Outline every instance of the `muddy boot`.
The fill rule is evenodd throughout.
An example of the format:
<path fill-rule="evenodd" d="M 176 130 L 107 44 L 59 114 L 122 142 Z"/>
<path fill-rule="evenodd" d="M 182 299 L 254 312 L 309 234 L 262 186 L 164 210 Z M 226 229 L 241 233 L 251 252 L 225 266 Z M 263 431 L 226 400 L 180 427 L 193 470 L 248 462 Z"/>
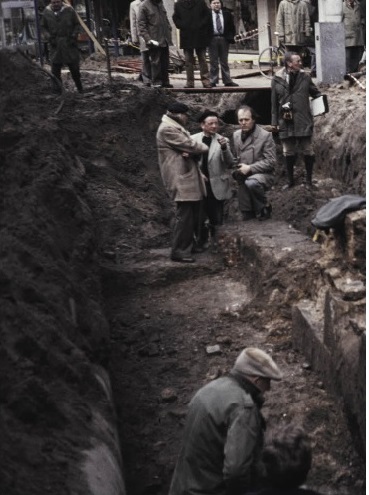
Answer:
<path fill-rule="evenodd" d="M 309 189 L 313 187 L 312 178 L 313 168 L 315 160 L 315 156 L 313 155 L 304 155 L 305 166 L 306 174 L 306 185 Z"/>
<path fill-rule="evenodd" d="M 284 158 L 286 166 L 288 182 L 289 183 L 282 188 L 284 189 L 292 188 L 294 185 L 294 167 L 296 160 L 296 155 L 288 155 L 284 157 Z"/>

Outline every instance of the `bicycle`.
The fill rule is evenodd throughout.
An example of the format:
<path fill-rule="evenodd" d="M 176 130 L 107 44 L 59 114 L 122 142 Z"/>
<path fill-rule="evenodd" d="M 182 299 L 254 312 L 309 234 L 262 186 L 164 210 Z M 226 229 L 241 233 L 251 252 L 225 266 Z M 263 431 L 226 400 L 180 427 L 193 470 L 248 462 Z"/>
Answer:
<path fill-rule="evenodd" d="M 258 58 L 258 68 L 261 74 L 269 79 L 273 78 L 276 68 L 283 67 L 283 60 L 286 49 L 285 45 L 283 43 L 279 42 L 278 46 L 269 46 L 261 52 Z M 240 43 L 244 44 L 245 41 L 256 37 L 263 31 L 267 30 L 269 43 L 271 44 L 271 27 L 269 22 L 262 28 L 238 34 L 234 38 L 236 43 Z"/>
<path fill-rule="evenodd" d="M 276 71 L 283 67 L 284 57 L 286 52 L 286 48 L 285 44 L 280 41 L 278 36 L 279 32 L 275 32 L 276 38 L 277 36 L 278 45 L 273 45 L 269 46 L 262 51 L 259 56 L 258 61 L 258 67 L 262 75 L 268 79 L 272 79 Z M 268 37 L 271 42 L 271 32 L 270 23 L 267 23 Z"/>

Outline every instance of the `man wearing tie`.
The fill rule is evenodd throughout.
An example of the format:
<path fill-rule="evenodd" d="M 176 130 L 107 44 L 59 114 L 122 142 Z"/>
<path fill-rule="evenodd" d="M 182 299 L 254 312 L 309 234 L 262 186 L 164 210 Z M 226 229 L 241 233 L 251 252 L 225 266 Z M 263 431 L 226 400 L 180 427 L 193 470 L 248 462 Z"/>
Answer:
<path fill-rule="evenodd" d="M 236 87 L 239 85 L 232 81 L 228 62 L 229 44 L 234 41 L 235 31 L 235 27 L 233 18 L 231 12 L 225 9 L 223 11 L 221 0 L 212 0 L 210 3 L 212 13 L 213 35 L 208 48 L 210 67 L 210 78 L 211 86 L 215 87 L 219 81 L 219 63 L 220 65 L 222 79 L 224 86 L 231 87 Z"/>

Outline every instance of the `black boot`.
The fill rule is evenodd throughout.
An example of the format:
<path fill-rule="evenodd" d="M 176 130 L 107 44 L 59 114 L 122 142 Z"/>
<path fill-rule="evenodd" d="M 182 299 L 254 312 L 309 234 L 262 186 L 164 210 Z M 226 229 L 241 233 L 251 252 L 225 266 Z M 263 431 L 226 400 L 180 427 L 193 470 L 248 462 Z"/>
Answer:
<path fill-rule="evenodd" d="M 315 156 L 313 155 L 304 155 L 305 166 L 306 172 L 306 184 L 309 188 L 313 186 L 312 182 L 312 178 L 313 168 L 315 160 Z"/>
<path fill-rule="evenodd" d="M 288 184 L 283 188 L 292 188 L 294 185 L 294 167 L 296 160 L 296 155 L 288 155 L 284 157 L 286 166 L 288 180 Z"/>

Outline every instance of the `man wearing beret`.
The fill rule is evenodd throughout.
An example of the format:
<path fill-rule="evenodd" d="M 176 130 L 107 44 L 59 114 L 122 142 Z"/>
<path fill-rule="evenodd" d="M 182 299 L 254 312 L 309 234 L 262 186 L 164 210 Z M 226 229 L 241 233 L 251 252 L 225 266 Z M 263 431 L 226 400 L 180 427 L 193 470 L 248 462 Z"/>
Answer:
<path fill-rule="evenodd" d="M 216 112 L 209 110 L 205 110 L 200 116 L 198 120 L 201 126 L 202 131 L 191 136 L 198 142 L 202 142 L 209 146 L 208 152 L 204 153 L 201 158 L 201 169 L 206 178 L 206 183 L 207 195 L 203 202 L 205 221 L 207 217 L 209 221 L 209 232 L 208 232 L 203 222 L 201 226 L 200 241 L 206 243 L 210 231 L 211 241 L 211 247 L 213 251 L 217 251 L 218 235 L 218 227 L 223 224 L 224 210 L 224 202 L 232 197 L 232 179 L 228 169 L 232 167 L 234 162 L 234 158 L 230 148 L 229 139 L 218 133 L 219 129 L 219 117 Z"/>
<path fill-rule="evenodd" d="M 179 262 L 191 263 L 195 261 L 191 254 L 194 248 L 194 234 L 198 221 L 200 202 L 206 194 L 206 189 L 203 176 L 198 165 L 198 155 L 207 151 L 208 147 L 203 142 L 199 143 L 192 139 L 189 133 L 184 127 L 188 121 L 187 113 L 189 109 L 186 105 L 180 102 L 174 102 L 168 106 L 166 113 L 163 117 L 156 136 L 160 171 L 164 185 L 169 196 L 176 204 L 176 208 L 174 228 L 171 252 L 171 260 Z"/>
<path fill-rule="evenodd" d="M 183 437 L 184 439 L 172 480 L 169 495 L 196 495 L 200 494 L 213 495 L 238 495 L 250 491 L 254 488 L 258 473 L 257 467 L 260 460 L 265 423 L 260 411 L 264 401 L 263 394 L 270 389 L 271 380 L 282 380 L 282 374 L 275 362 L 268 354 L 258 348 L 246 348 L 240 353 L 230 373 L 211 382 L 200 389 L 191 400 Z"/>

